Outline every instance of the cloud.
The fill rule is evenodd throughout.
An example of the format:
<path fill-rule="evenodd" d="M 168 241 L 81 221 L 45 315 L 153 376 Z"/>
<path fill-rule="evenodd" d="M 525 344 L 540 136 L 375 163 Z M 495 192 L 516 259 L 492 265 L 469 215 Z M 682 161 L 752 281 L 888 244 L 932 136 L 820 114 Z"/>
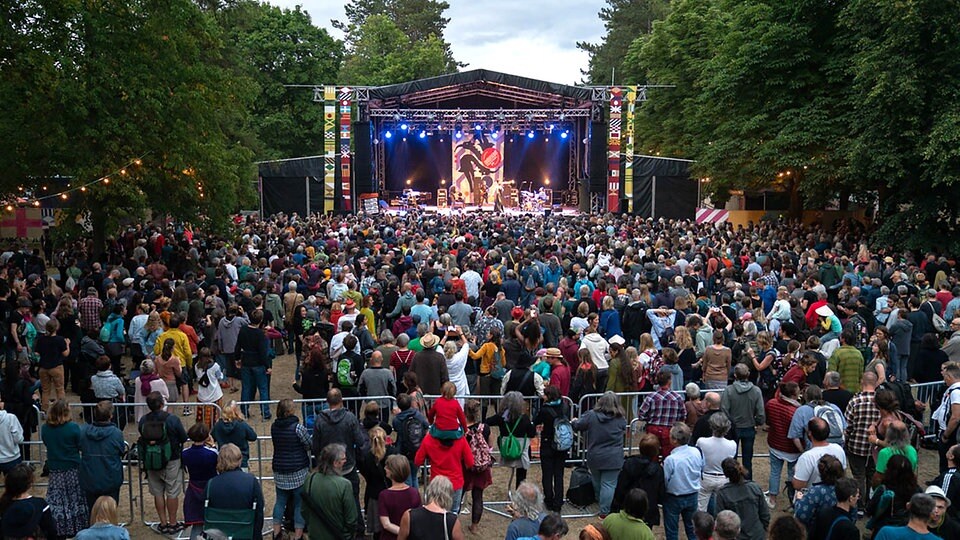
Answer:
<path fill-rule="evenodd" d="M 466 69 L 482 68 L 560 83 L 572 84 L 581 81 L 581 70 L 587 67 L 588 55 L 576 48 L 576 41 L 598 42 L 604 33 L 603 25 L 597 14 L 605 4 L 605 0 L 486 0 L 480 1 L 448 0 L 452 7 L 444 14 L 451 19 L 444 38 L 451 43 L 454 57 L 459 61 L 469 64 Z M 284 7 L 302 6 L 311 16 L 314 24 L 331 30 L 330 19 L 344 19 L 343 0 L 267 0 L 271 3 Z"/>

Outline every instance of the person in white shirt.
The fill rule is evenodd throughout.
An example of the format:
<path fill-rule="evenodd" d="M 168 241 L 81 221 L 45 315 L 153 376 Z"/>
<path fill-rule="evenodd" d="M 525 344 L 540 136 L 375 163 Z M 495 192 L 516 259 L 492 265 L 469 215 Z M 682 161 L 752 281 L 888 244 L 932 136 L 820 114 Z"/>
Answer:
<path fill-rule="evenodd" d="M 947 463 L 946 454 L 950 447 L 954 445 L 960 434 L 958 427 L 960 423 L 960 387 L 960 366 L 954 362 L 944 363 L 942 368 L 944 383 L 947 388 L 943 395 L 940 406 L 932 413 L 932 420 L 936 420 L 939 431 L 938 439 L 940 459 L 940 472 L 947 471 Z"/>
<path fill-rule="evenodd" d="M 711 497 L 719 488 L 729 482 L 722 470 L 721 464 L 725 458 L 737 457 L 737 442 L 725 438 L 731 427 L 730 419 L 722 411 L 711 415 L 708 421 L 712 436 L 699 438 L 694 446 L 701 450 L 704 460 L 703 475 L 701 481 L 701 485 L 698 496 L 698 511 L 707 511 L 709 501 Z"/>
<path fill-rule="evenodd" d="M 821 482 L 818 466 L 819 459 L 825 455 L 831 455 L 837 458 L 845 469 L 847 465 L 846 454 L 841 446 L 827 441 L 830 431 L 827 421 L 819 417 L 814 417 L 807 423 L 807 437 L 811 442 L 811 448 L 803 453 L 797 461 L 792 482 L 795 489 L 799 490 L 817 483 Z"/>
<path fill-rule="evenodd" d="M 353 323 L 348 321 L 342 327 L 341 331 L 331 337 L 329 353 L 331 361 L 336 361 L 344 351 L 344 347 L 343 345 L 345 336 L 352 334 L 353 327 Z M 359 340 L 353 351 L 360 355 Z"/>
<path fill-rule="evenodd" d="M 3 403 L 0 401 L 0 472 L 5 474 L 22 461 L 20 448 L 20 444 L 24 441 L 23 432 L 20 422 L 16 416 L 7 412 L 3 408 Z"/>
<path fill-rule="evenodd" d="M 472 266 L 460 276 L 464 282 L 468 297 L 467 300 L 472 299 L 476 300 L 480 298 L 480 287 L 482 283 L 482 277 Z"/>

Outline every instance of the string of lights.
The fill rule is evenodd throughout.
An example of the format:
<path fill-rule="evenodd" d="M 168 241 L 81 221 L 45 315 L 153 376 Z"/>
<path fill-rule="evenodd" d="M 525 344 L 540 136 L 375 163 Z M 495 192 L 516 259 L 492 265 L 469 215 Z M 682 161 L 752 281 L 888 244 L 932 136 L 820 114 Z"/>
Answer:
<path fill-rule="evenodd" d="M 98 177 L 98 178 L 79 185 L 73 185 L 73 182 L 67 185 L 67 189 L 53 193 L 37 196 L 35 191 L 31 191 L 29 196 L 19 196 L 13 201 L 8 202 L 4 207 L 8 212 L 20 207 L 30 206 L 39 207 L 42 201 L 46 200 L 55 199 L 68 200 L 71 193 L 76 192 L 85 193 L 90 186 L 100 184 L 109 185 L 112 179 L 119 177 L 126 177 L 129 173 L 130 167 L 137 167 L 142 165 L 144 158 L 150 153 L 146 153 L 132 159 L 118 169 L 109 174 Z M 25 194 L 27 190 L 22 186 L 18 188 L 18 192 Z M 41 189 L 45 191 L 48 189 L 45 184 Z"/>

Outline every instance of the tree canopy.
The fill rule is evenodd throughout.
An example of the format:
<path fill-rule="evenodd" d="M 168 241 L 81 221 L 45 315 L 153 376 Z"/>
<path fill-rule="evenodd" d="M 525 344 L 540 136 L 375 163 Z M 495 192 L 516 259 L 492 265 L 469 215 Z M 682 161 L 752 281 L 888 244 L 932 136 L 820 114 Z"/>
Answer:
<path fill-rule="evenodd" d="M 627 50 L 626 59 L 644 72 L 646 80 L 675 85 L 672 89 L 650 90 L 650 100 L 637 110 L 637 148 L 695 159 L 694 173 L 710 179 L 706 190 L 722 203 L 732 189 L 782 188 L 791 194 L 792 210 L 798 211 L 804 203 L 815 209 L 838 197 L 842 207 L 853 199 L 878 204 L 880 227 L 874 241 L 900 247 L 960 247 L 951 231 L 959 217 L 956 199 L 960 176 L 958 108 L 960 104 L 960 29 L 960 11 L 939 9 L 934 1 L 912 0 L 894 5 L 877 0 L 853 0 L 845 4 L 804 0 L 681 0 L 673 2 L 669 15 L 647 35 L 638 35 Z"/>

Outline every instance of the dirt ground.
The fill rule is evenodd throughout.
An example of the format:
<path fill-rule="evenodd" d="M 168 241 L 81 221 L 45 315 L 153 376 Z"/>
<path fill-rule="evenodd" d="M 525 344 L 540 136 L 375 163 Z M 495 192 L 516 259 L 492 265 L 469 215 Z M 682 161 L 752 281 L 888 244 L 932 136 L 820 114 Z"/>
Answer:
<path fill-rule="evenodd" d="M 143 478 L 136 467 L 128 468 L 126 477 L 133 477 L 133 486 L 125 484 L 121 491 L 119 508 L 121 521 L 127 524 L 132 538 L 159 537 L 143 523 L 156 522 L 157 514 Z M 510 520 L 490 510 L 504 511 L 508 496 L 509 468 L 495 467 L 493 471 L 494 482 L 484 493 L 486 507 L 477 536 L 468 532 L 467 527 L 471 521 L 469 511 L 461 512 L 460 519 L 466 536 L 490 539 L 503 538 Z M 262 420 L 258 407 L 251 407 L 248 421 L 262 438 L 257 446 L 251 445 L 250 472 L 262 478 L 269 478 L 273 475 L 270 461 L 271 447 L 269 436 L 270 423 Z M 294 356 L 282 355 L 275 360 L 270 389 L 272 400 L 301 397 L 293 390 Z M 936 452 L 920 449 L 919 478 L 922 486 L 938 474 L 938 458 Z M 765 456 L 753 460 L 754 475 L 763 491 L 768 489 L 769 461 Z M 270 523 L 275 497 L 272 480 L 264 479 L 262 483 L 265 500 L 265 516 Z M 576 538 L 579 532 L 586 524 L 598 521 L 597 517 L 571 518 L 567 519 L 571 532 L 567 538 Z M 597 507 L 582 509 L 566 504 L 563 515 L 595 514 Z M 757 436 L 755 450 L 757 454 L 767 454 L 766 433 L 760 432 Z M 171 411 L 179 416 L 187 429 L 195 421 L 194 416 L 183 417 L 183 407 L 173 407 Z M 540 485 L 541 473 L 539 466 L 534 465 L 528 473 L 528 480 Z M 781 494 L 774 517 L 788 511 L 786 496 Z M 129 424 L 125 430 L 126 440 L 131 444 L 137 440 L 136 428 Z M 45 493 L 45 478 L 39 478 L 35 493 L 41 496 Z M 664 538 L 663 525 L 652 528 L 658 540 Z M 227 391 L 223 400 L 240 399 L 240 394 Z M 78 402 L 78 396 L 68 393 L 68 400 Z M 471 504 L 468 495 L 462 507 L 469 509 Z M 82 422 L 78 408 L 74 419 Z M 262 461 L 258 461 L 261 452 L 267 457 Z M 180 538 L 188 538 L 188 532 L 182 532 Z M 861 519 L 861 529 L 866 521 Z M 569 481 L 570 467 L 566 476 Z M 144 513 L 141 519 L 141 505 Z M 271 407 L 273 415 L 276 407 Z"/>

